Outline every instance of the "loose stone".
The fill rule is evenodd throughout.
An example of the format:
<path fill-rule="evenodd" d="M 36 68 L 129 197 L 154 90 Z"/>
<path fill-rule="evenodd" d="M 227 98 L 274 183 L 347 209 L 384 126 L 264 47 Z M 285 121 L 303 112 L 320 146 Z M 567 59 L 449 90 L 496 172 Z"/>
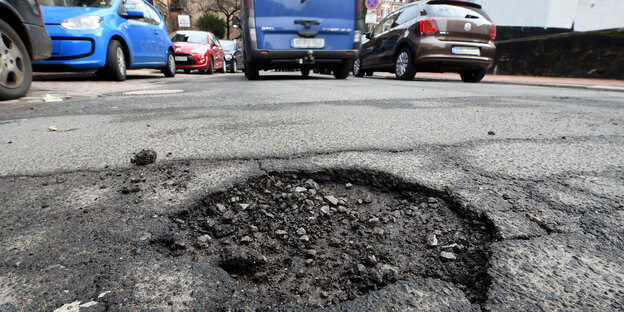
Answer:
<path fill-rule="evenodd" d="M 448 260 L 456 260 L 457 258 L 455 254 L 451 252 L 442 251 L 440 254 L 441 257 Z"/>
<path fill-rule="evenodd" d="M 325 196 L 324 199 L 329 203 L 334 206 L 337 206 L 339 201 L 338 200 L 336 197 L 329 195 L 331 196 Z"/>
<path fill-rule="evenodd" d="M 438 241 L 436 235 L 434 234 L 430 234 L 432 235 L 428 235 L 426 239 L 427 241 L 427 245 L 431 247 L 434 247 L 438 245 Z"/>

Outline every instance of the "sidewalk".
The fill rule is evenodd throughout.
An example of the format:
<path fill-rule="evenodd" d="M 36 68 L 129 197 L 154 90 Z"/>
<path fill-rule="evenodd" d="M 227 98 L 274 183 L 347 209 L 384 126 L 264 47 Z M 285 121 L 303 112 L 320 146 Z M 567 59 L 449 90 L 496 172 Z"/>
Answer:
<path fill-rule="evenodd" d="M 581 78 L 540 77 L 528 76 L 496 75 L 489 74 L 481 81 L 487 83 L 514 84 L 539 86 L 556 87 L 585 88 L 597 90 L 618 91 L 624 92 L 624 80 L 595 79 Z M 415 79 L 440 80 L 446 80 L 461 81 L 460 76 L 456 73 L 417 73 Z M 394 77 L 394 74 L 384 73 L 374 74 L 377 75 L 386 75 Z"/>

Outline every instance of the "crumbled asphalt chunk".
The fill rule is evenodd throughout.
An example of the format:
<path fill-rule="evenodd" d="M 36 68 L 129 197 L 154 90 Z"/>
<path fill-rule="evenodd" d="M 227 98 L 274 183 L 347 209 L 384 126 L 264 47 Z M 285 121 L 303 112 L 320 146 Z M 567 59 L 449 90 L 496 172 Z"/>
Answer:
<path fill-rule="evenodd" d="M 493 136 L 495 135 L 495 132 L 493 131 L 488 131 L 488 135 Z"/>
<path fill-rule="evenodd" d="M 151 164 L 155 162 L 157 157 L 157 153 L 155 151 L 151 150 L 146 150 L 144 149 L 139 152 L 132 157 L 130 161 L 134 164 L 140 166 Z"/>
<path fill-rule="evenodd" d="M 234 311 L 301 310 L 338 304 L 352 300 L 400 281 L 434 278 L 454 284 L 473 303 L 484 303 L 489 282 L 486 274 L 488 259 L 487 252 L 493 235 L 485 222 L 479 219 L 465 219 L 454 211 L 456 205 L 441 197 L 417 192 L 421 188 L 398 181 L 384 175 L 348 174 L 341 175 L 332 172 L 311 174 L 272 174 L 253 178 L 202 199 L 175 217 L 187 221 L 178 225 L 188 236 L 189 246 L 200 246 L 192 253 L 203 253 L 204 257 L 222 268 L 237 280 L 238 289 L 227 304 Z M 440 248 L 457 243 L 465 248 Z M 437 239 L 434 245 L 429 239 L 432 234 Z M 240 210 L 240 202 L 249 206 Z"/>

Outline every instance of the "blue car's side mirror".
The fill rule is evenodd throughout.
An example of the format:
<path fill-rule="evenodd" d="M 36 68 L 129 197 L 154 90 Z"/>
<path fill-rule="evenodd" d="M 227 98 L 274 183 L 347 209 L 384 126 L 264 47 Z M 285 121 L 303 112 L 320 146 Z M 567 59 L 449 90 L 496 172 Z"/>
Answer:
<path fill-rule="evenodd" d="M 122 16 L 129 19 L 139 19 L 144 17 L 144 12 L 135 10 L 126 10 L 126 13 Z"/>

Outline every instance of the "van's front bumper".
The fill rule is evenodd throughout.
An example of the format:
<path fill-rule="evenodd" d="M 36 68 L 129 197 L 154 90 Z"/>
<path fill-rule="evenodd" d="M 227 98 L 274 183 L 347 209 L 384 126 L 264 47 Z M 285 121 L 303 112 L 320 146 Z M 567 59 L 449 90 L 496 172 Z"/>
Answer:
<path fill-rule="evenodd" d="M 254 63 L 278 65 L 305 66 L 315 65 L 338 64 L 353 61 L 358 58 L 359 52 L 358 50 L 317 50 L 311 49 L 309 50 L 301 49 L 295 50 L 257 50 L 253 51 L 252 60 Z"/>

